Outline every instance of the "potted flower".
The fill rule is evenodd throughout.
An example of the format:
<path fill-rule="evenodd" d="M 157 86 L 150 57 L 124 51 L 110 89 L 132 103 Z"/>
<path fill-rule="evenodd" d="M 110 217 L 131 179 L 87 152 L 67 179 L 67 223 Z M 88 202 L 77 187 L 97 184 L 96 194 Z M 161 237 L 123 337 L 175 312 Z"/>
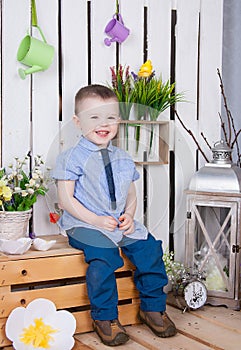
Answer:
<path fill-rule="evenodd" d="M 175 83 L 171 84 L 169 80 L 167 82 L 163 82 L 161 75 L 158 79 L 155 75 L 153 68 L 151 60 L 147 60 L 140 68 L 138 74 L 132 73 L 134 81 L 133 86 L 133 90 L 134 100 L 136 104 L 137 108 L 137 119 L 140 120 L 142 119 L 147 120 L 156 121 L 159 115 L 165 110 L 178 102 L 183 101 L 183 93 L 175 93 Z M 136 135 L 136 152 L 138 152 L 139 143 L 140 139 L 140 126 L 137 126 Z M 153 140 L 153 125 L 152 125 L 150 141 L 149 148 L 149 154 L 151 151 Z"/>
<path fill-rule="evenodd" d="M 28 172 L 28 176 L 26 170 L 28 157 L 26 157 L 22 160 L 18 158 L 15 158 L 15 164 L 9 164 L 8 169 L 4 168 L 0 169 L 0 238 L 9 239 L 16 239 L 22 236 L 26 233 L 29 220 L 31 216 L 33 204 L 36 202 L 39 195 L 45 195 L 47 191 L 47 188 L 41 167 L 43 163 L 41 156 L 36 156 L 34 159 L 34 167 Z"/>
<path fill-rule="evenodd" d="M 187 268 L 184 265 L 184 264 L 174 259 L 174 252 L 166 250 L 164 254 L 163 255 L 163 260 L 168 278 L 168 287 L 170 287 L 170 289 L 174 289 L 178 287 L 182 281 L 183 277 L 187 272 Z"/>
<path fill-rule="evenodd" d="M 170 81 L 164 82 L 161 77 L 157 78 L 153 69 L 151 60 L 147 60 L 140 68 L 137 74 L 133 72 L 129 73 L 129 66 L 125 67 L 120 65 L 116 68 L 111 66 L 112 81 L 110 87 L 115 93 L 120 104 L 120 113 L 123 120 L 127 120 L 129 119 L 131 107 L 135 105 L 135 114 L 137 123 L 131 125 L 135 127 L 136 151 L 138 154 L 139 145 L 141 134 L 141 125 L 138 121 L 143 120 L 152 121 L 156 121 L 159 115 L 166 109 L 178 102 L 183 101 L 183 93 L 175 93 L 175 83 L 170 83 Z M 149 154 L 151 150 L 153 142 L 153 125 L 151 125 L 151 132 L 149 146 Z M 128 140 L 128 124 L 127 122 L 125 135 L 127 140 Z M 126 149 L 128 150 L 128 142 Z"/>

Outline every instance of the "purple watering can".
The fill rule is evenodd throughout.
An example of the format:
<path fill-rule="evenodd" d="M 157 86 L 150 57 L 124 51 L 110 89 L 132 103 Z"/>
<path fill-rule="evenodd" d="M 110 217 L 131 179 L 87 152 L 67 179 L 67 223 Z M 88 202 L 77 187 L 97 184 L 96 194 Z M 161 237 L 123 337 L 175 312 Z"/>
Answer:
<path fill-rule="evenodd" d="M 105 37 L 104 42 L 106 46 L 110 46 L 112 42 L 116 42 L 121 43 L 127 38 L 130 32 L 130 31 L 126 26 L 125 28 L 124 23 L 121 15 L 119 13 L 114 15 L 105 28 L 105 32 L 110 38 L 111 39 Z"/>

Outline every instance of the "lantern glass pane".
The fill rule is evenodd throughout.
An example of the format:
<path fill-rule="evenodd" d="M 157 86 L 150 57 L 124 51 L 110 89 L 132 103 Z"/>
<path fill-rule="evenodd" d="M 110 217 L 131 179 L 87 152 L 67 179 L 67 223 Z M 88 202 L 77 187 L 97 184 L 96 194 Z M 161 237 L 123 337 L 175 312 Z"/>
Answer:
<path fill-rule="evenodd" d="M 194 266 L 200 271 L 204 272 L 206 276 L 206 280 L 205 282 L 208 290 L 212 290 L 226 292 L 229 290 L 230 253 L 231 247 L 230 240 L 231 242 L 231 228 L 232 222 L 231 207 L 205 206 L 198 205 L 196 207 L 196 211 L 194 253 Z"/>

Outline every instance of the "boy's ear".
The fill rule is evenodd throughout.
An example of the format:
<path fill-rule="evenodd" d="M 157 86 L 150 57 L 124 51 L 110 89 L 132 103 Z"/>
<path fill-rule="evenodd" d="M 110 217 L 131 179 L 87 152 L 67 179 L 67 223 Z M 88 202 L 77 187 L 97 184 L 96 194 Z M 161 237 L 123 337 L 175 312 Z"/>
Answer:
<path fill-rule="evenodd" d="M 80 127 L 80 121 L 78 117 L 79 116 L 73 115 L 73 118 L 72 118 L 75 125 L 75 126 Z"/>

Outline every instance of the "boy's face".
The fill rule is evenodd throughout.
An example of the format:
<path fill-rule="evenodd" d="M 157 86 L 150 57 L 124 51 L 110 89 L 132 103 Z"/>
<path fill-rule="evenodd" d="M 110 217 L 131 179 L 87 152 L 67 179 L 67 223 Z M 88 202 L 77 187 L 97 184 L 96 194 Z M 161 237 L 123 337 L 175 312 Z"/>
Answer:
<path fill-rule="evenodd" d="M 102 148 L 106 148 L 110 140 L 114 138 L 117 133 L 119 121 L 120 121 L 119 114 L 119 110 L 118 103 L 115 98 L 110 98 L 106 100 L 99 97 L 89 97 L 80 102 L 79 106 L 80 113 L 78 113 L 78 116 L 74 116 L 74 121 L 77 126 L 81 129 L 83 135 L 90 141 Z"/>

